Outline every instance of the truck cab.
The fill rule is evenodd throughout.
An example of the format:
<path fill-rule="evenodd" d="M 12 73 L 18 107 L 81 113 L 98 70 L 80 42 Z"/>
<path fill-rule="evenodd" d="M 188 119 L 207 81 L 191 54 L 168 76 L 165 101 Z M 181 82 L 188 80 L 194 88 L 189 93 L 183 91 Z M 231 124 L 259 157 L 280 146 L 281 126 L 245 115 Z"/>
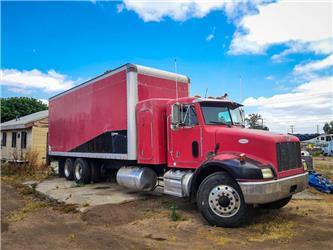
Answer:
<path fill-rule="evenodd" d="M 186 97 L 177 99 L 163 99 L 147 100 L 138 104 L 137 114 L 138 142 L 138 163 L 145 164 L 165 164 L 164 181 L 164 193 L 184 197 L 188 196 L 192 201 L 196 202 L 203 216 L 213 225 L 228 226 L 238 225 L 245 217 L 250 208 L 254 206 L 260 206 L 278 208 L 282 207 L 290 201 L 292 195 L 305 189 L 307 185 L 307 174 L 301 159 L 300 143 L 297 137 L 262 130 L 246 129 L 244 125 L 244 112 L 241 104 L 232 101 L 224 97 L 215 98 Z M 149 155 L 144 158 L 146 148 L 150 150 Z M 152 119 L 142 119 L 143 113 Z M 156 161 L 151 163 L 150 159 Z"/>

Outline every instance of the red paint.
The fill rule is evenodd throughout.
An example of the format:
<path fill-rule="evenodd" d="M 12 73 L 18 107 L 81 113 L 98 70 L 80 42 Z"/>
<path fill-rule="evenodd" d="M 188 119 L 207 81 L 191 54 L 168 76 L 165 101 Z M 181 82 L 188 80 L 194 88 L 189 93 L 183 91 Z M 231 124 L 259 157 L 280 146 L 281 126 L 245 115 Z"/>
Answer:
<path fill-rule="evenodd" d="M 137 103 L 137 128 L 138 134 L 137 139 L 138 145 L 137 149 L 138 163 L 145 164 L 167 164 L 167 140 L 166 103 L 170 101 L 170 99 L 152 99 L 144 101 Z"/>
<path fill-rule="evenodd" d="M 126 72 L 125 70 L 83 87 L 78 88 L 63 95 L 50 100 L 49 105 L 49 144 L 52 151 L 58 151 L 67 152 L 74 148 L 107 131 L 114 130 L 123 130 L 127 128 L 126 92 Z"/>

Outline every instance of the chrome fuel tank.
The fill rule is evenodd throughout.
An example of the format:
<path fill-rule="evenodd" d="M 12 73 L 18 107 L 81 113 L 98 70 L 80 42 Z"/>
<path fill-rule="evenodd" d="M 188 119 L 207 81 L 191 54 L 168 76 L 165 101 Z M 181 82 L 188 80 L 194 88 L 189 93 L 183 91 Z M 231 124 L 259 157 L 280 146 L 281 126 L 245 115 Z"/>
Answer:
<path fill-rule="evenodd" d="M 140 191 L 150 191 L 154 189 L 156 185 L 157 181 L 157 176 L 154 170 L 151 169 L 146 167 L 134 167 L 128 166 L 130 167 L 122 167 L 118 170 L 116 178 L 118 184 L 127 188 Z"/>

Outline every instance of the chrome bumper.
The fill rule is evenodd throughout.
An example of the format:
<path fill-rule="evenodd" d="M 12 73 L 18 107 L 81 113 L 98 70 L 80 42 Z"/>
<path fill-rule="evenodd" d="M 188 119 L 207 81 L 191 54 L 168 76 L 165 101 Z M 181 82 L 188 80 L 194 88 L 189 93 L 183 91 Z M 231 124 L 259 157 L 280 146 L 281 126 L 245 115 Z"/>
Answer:
<path fill-rule="evenodd" d="M 273 202 L 285 198 L 294 194 L 303 191 L 307 187 L 308 179 L 308 173 L 303 173 L 303 174 L 292 176 L 277 180 L 266 181 L 260 182 L 238 182 L 241 188 L 245 201 L 245 203 L 250 204 L 263 204 Z"/>

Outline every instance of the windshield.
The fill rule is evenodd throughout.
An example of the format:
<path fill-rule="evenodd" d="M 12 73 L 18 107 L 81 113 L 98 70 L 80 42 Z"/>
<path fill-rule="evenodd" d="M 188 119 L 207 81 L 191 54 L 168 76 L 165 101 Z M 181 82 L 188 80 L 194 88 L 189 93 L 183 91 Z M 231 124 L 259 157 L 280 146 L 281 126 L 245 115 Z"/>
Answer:
<path fill-rule="evenodd" d="M 211 124 L 232 125 L 243 125 L 243 115 L 242 110 L 238 107 L 230 107 L 225 103 L 215 103 L 211 102 L 213 103 L 201 103 L 202 112 L 205 120 L 206 125 L 207 124 Z"/>

